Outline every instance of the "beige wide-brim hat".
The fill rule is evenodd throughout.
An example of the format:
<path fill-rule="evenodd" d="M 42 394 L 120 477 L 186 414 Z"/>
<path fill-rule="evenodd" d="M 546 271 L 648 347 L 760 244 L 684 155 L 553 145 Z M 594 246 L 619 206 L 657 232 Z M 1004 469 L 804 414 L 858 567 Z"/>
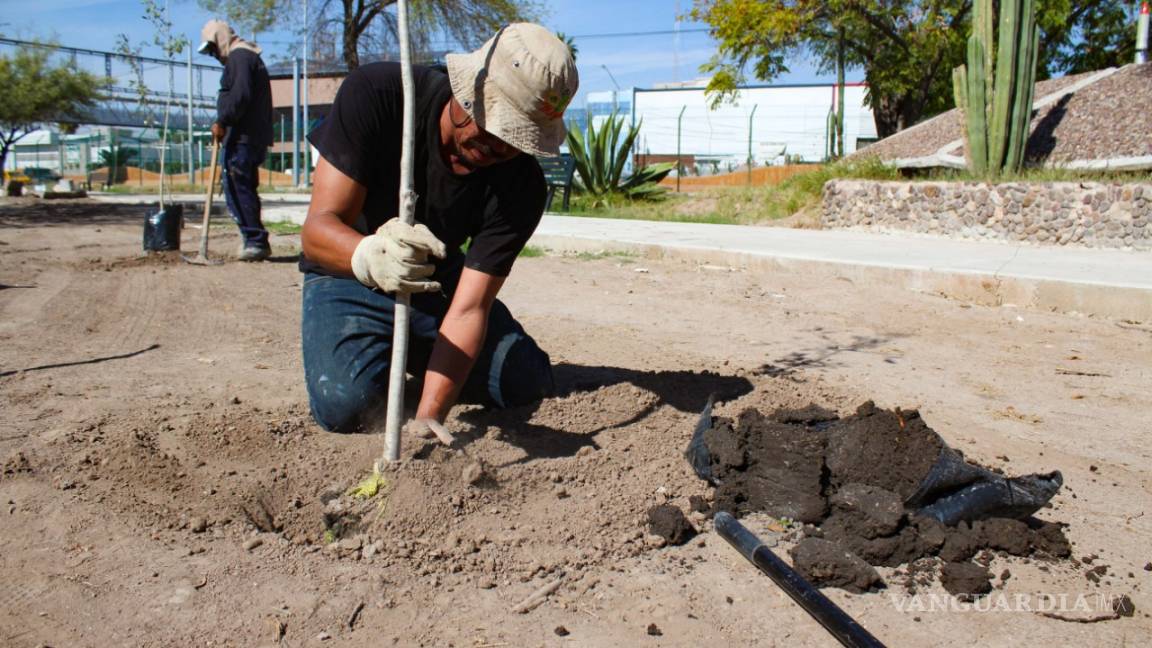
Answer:
<path fill-rule="evenodd" d="M 446 59 L 453 95 L 481 128 L 522 151 L 536 156 L 556 156 L 567 134 L 562 115 L 579 88 L 578 74 L 569 47 L 545 27 L 529 23 L 515 23 L 505 27 L 479 49 L 469 54 L 449 54 Z"/>

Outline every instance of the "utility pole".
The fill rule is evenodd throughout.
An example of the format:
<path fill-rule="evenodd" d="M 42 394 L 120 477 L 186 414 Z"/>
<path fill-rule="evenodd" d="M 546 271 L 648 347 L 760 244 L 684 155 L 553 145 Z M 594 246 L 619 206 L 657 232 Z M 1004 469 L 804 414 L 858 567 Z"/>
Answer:
<path fill-rule="evenodd" d="M 188 168 L 188 180 L 189 184 L 195 184 L 195 163 L 193 159 L 194 146 L 193 137 L 193 52 L 193 48 L 189 45 L 187 60 L 187 81 L 188 85 L 187 96 L 187 146 Z"/>
<path fill-rule="evenodd" d="M 300 174 L 300 137 L 299 133 L 300 97 L 300 62 L 299 58 L 293 58 L 293 109 L 292 118 L 293 138 L 292 165 L 293 183 L 299 186 Z"/>
<path fill-rule="evenodd" d="M 679 74 L 679 60 L 680 38 L 680 18 L 681 14 L 680 7 L 680 1 L 676 0 L 675 7 L 674 25 L 673 46 L 673 81 L 678 83 L 680 81 Z"/>
<path fill-rule="evenodd" d="M 620 90 L 620 86 L 612 74 L 607 65 L 603 64 L 601 66 L 608 75 L 615 88 L 613 92 L 613 113 L 617 112 L 618 104 L 617 96 Z"/>
<path fill-rule="evenodd" d="M 303 87 L 302 92 L 303 114 L 303 168 L 300 185 L 306 187 L 310 186 L 311 148 L 306 139 L 310 127 L 309 76 L 309 29 L 308 20 L 309 0 L 303 0 L 304 8 L 303 70 Z"/>
<path fill-rule="evenodd" d="M 836 126 L 836 142 L 837 150 L 836 157 L 839 159 L 844 157 L 845 101 L 845 28 L 840 26 L 839 33 L 837 55 L 837 88 L 838 100 Z"/>
<path fill-rule="evenodd" d="M 686 105 L 681 107 L 682 108 L 678 116 L 677 125 L 677 173 L 676 190 L 679 194 L 681 187 L 681 179 L 683 168 L 681 157 L 681 148 L 682 118 L 686 109 Z"/>
<path fill-rule="evenodd" d="M 747 183 L 750 188 L 752 185 L 752 178 L 753 156 L 752 150 L 753 144 L 753 119 L 759 104 L 755 104 L 749 116 L 748 144 L 747 171 Z"/>
<path fill-rule="evenodd" d="M 1149 3 L 1145 0 L 1141 4 L 1138 22 L 1137 23 L 1137 33 L 1135 62 L 1139 64 L 1148 63 L 1149 19 Z"/>

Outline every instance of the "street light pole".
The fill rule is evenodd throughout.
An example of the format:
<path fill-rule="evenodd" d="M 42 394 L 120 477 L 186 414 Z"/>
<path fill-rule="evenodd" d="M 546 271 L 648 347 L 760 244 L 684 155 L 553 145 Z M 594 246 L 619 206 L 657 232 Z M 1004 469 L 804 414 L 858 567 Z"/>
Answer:
<path fill-rule="evenodd" d="M 600 65 L 608 75 L 615 87 L 615 89 L 613 92 L 613 112 L 615 113 L 618 107 L 617 102 L 617 95 L 621 88 L 612 74 L 608 67 L 604 64 Z"/>
<path fill-rule="evenodd" d="M 309 33 L 308 17 L 309 0 L 303 0 L 304 8 L 303 70 L 303 86 L 302 90 L 303 120 L 302 132 L 303 142 L 303 166 L 301 178 L 303 187 L 310 186 L 310 156 L 311 152 L 307 137 L 310 123 L 309 118 Z"/>

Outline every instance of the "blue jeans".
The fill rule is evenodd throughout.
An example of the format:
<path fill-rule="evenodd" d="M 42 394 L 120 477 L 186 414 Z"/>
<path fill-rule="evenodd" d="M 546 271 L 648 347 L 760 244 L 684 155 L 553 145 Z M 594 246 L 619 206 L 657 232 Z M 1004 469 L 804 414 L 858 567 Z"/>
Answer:
<path fill-rule="evenodd" d="M 352 432 L 384 422 L 392 351 L 394 296 L 372 290 L 353 279 L 306 273 L 302 301 L 302 346 L 305 377 L 312 415 L 321 428 L 335 432 Z M 529 337 L 504 304 L 497 299 L 491 310 L 484 344 L 460 395 L 459 402 L 498 407 L 511 407 L 529 404 L 553 393 L 554 387 L 550 357 Z M 411 296 L 409 347 L 407 373 L 422 380 L 450 298 L 440 294 L 422 293 Z"/>
<path fill-rule="evenodd" d="M 225 144 L 223 155 L 224 172 L 222 176 L 223 191 L 230 214 L 239 228 L 243 238 L 245 247 L 268 248 L 269 235 L 261 221 L 261 203 L 257 190 L 259 182 L 259 167 L 266 155 L 266 149 L 262 147 L 252 147 L 245 143 L 230 143 Z"/>

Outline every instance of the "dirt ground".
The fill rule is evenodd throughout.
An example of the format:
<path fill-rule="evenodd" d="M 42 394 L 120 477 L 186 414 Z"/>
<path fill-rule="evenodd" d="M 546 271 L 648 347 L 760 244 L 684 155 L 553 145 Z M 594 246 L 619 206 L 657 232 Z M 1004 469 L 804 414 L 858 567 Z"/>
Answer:
<path fill-rule="evenodd" d="M 832 645 L 832 639 L 699 519 L 702 534 L 680 547 L 658 547 L 642 525 L 648 508 L 668 502 L 687 512 L 689 496 L 711 496 L 682 455 L 708 394 L 718 395 L 717 415 L 817 404 L 846 414 L 868 398 L 883 407 L 915 408 L 946 441 L 981 463 L 1014 474 L 1062 470 L 1066 486 L 1040 518 L 1065 522 L 1078 562 L 1053 563 L 997 556 L 990 567 L 999 577 L 985 607 L 953 605 L 938 582 L 857 595 L 827 589 L 827 594 L 888 645 L 1145 645 L 1152 641 L 1152 484 L 1148 467 L 1152 454 L 1152 323 L 1122 322 L 961 303 L 935 296 L 788 272 L 764 274 L 623 256 L 522 257 L 501 295 L 554 360 L 562 394 L 531 407 L 499 412 L 457 407 L 449 424 L 466 442 L 459 452 L 406 438 L 402 464 L 385 470 L 382 492 L 364 502 L 344 495 L 382 452 L 381 436 L 324 434 L 309 418 L 300 362 L 298 240 L 275 235 L 273 262 L 196 267 L 169 256 L 141 258 L 142 207 L 7 200 L 0 214 L 0 646 L 697 646 Z M 1063 601 L 1057 614 L 1088 620 L 1119 594 L 1131 596 L 1134 617 L 1081 624 L 1043 616 L 1045 601 Z M 521 615 L 511 609 L 535 590 L 558 580 L 560 586 L 542 605 Z M 233 226 L 220 220 L 211 250 L 234 255 L 237 239 Z M 774 538 L 772 520 L 753 518 L 747 523 L 766 539 Z M 184 230 L 184 249 L 195 252 L 199 230 Z"/>

